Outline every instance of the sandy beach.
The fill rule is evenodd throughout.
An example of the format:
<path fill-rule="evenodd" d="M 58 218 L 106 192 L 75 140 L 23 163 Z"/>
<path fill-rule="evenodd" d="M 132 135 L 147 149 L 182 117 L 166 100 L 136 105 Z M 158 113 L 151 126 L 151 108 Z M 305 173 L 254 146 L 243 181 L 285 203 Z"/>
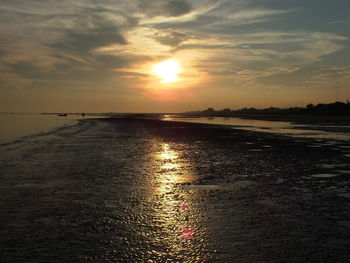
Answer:
<path fill-rule="evenodd" d="M 323 139 L 297 138 L 268 133 L 244 131 L 221 126 L 153 120 L 121 119 L 85 119 L 75 125 L 69 126 L 38 136 L 33 136 L 0 146 L 0 236 L 1 262 L 146 262 L 150 260 L 154 262 L 176 261 L 181 262 L 346 262 L 350 260 L 350 180 L 350 142 Z"/>

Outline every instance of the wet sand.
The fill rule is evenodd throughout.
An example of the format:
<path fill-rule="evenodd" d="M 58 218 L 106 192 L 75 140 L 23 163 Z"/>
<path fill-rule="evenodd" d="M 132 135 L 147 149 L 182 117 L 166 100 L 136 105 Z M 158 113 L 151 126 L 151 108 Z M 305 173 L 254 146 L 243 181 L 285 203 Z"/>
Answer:
<path fill-rule="evenodd" d="M 174 261 L 191 262 L 345 262 L 350 260 L 350 227 L 349 170 L 350 142 L 293 138 L 271 134 L 238 130 L 212 125 L 127 119 L 82 120 L 77 126 L 64 127 L 55 132 L 23 139 L 13 143 L 0 146 L 0 238 L 1 262 L 143 262 L 149 260 L 156 262 Z"/>

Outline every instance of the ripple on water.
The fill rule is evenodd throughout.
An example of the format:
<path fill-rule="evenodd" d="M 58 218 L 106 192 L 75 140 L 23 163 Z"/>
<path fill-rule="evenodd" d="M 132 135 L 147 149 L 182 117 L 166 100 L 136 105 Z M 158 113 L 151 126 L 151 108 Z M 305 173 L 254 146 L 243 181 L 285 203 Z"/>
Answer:
<path fill-rule="evenodd" d="M 260 149 L 250 149 L 249 152 L 261 152 L 264 150 Z"/>
<path fill-rule="evenodd" d="M 215 184 L 210 185 L 198 184 L 186 185 L 184 185 L 180 186 L 184 189 L 189 190 L 205 190 L 209 191 L 222 190 L 233 190 L 250 187 L 251 186 L 254 184 L 252 181 L 240 181 L 233 184 L 227 184 L 223 185 L 219 184 L 213 185 Z"/>
<path fill-rule="evenodd" d="M 321 167 L 326 169 L 330 169 L 341 168 L 346 167 L 349 165 L 342 163 L 340 164 L 320 164 Z"/>
<path fill-rule="evenodd" d="M 348 149 L 350 149 L 350 146 L 348 145 L 339 145 L 339 148 Z"/>
<path fill-rule="evenodd" d="M 308 147 L 315 148 L 321 148 L 324 146 L 321 144 L 312 144 L 307 146 L 310 146 Z"/>
<path fill-rule="evenodd" d="M 338 195 L 339 197 L 350 198 L 350 193 L 339 193 Z"/>
<path fill-rule="evenodd" d="M 336 222 L 338 223 L 338 224 L 345 227 L 350 228 L 350 220 L 341 220 Z"/>
<path fill-rule="evenodd" d="M 336 172 L 343 174 L 350 174 L 350 170 L 337 170 Z"/>
<path fill-rule="evenodd" d="M 315 175 L 311 175 L 310 177 L 317 178 L 330 178 L 338 176 L 335 174 L 313 174 Z"/>
<path fill-rule="evenodd" d="M 338 141 L 329 141 L 324 143 L 328 144 L 326 145 L 339 145 L 340 142 Z"/>

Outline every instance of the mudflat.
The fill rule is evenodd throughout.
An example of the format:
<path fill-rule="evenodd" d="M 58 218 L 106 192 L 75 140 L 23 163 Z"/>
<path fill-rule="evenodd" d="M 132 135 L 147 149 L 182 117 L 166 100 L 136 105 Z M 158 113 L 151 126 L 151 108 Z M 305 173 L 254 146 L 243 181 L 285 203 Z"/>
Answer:
<path fill-rule="evenodd" d="M 0 238 L 1 262 L 141 262 L 149 260 L 156 262 L 174 261 L 187 262 L 344 262 L 350 261 L 350 196 L 350 142 L 324 139 L 297 138 L 260 132 L 253 132 L 212 125 L 116 118 L 112 119 L 87 119 L 74 126 L 65 127 L 54 132 L 28 138 L 0 146 Z"/>

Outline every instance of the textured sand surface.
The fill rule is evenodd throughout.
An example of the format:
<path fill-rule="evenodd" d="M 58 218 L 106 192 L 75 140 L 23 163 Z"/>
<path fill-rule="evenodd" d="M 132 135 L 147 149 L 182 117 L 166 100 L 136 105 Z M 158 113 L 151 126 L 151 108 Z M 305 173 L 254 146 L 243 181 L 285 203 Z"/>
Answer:
<path fill-rule="evenodd" d="M 350 260 L 350 218 L 349 147 L 350 143 L 324 140 L 296 139 L 271 134 L 243 131 L 207 125 L 149 120 L 82 120 L 79 125 L 62 128 L 56 132 L 24 139 L 13 143 L 0 146 L 0 238 L 1 262 L 140 262 L 150 260 L 157 262 L 173 261 L 194 262 L 345 262 Z"/>

